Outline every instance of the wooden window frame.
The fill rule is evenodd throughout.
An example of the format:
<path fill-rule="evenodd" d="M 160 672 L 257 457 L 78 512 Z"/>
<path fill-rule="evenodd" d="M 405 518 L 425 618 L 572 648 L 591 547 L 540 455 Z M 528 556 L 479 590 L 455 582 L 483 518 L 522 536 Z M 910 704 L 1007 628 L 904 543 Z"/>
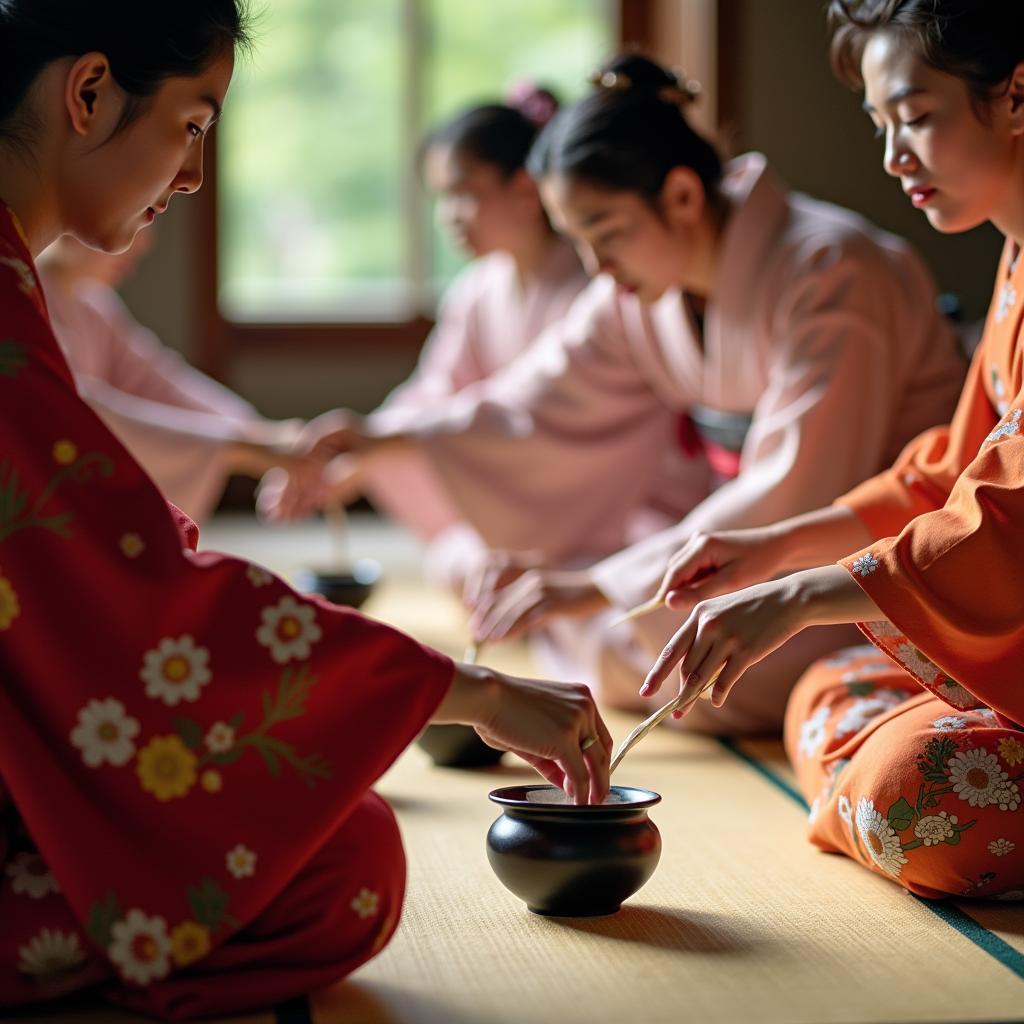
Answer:
<path fill-rule="evenodd" d="M 216 133 L 212 133 L 207 145 L 205 160 L 206 185 L 196 197 L 198 225 L 194 241 L 195 292 L 197 304 L 197 360 L 205 371 L 224 380 L 234 359 L 243 353 L 284 354 L 298 350 L 307 351 L 377 349 L 418 350 L 434 323 L 429 318 L 419 315 L 403 321 L 363 322 L 238 322 L 225 319 L 219 307 L 217 165 Z M 636 48 L 657 54 L 661 15 L 666 8 L 658 6 L 683 3 L 716 6 L 717 0 L 616 0 L 617 39 L 620 47 Z"/>

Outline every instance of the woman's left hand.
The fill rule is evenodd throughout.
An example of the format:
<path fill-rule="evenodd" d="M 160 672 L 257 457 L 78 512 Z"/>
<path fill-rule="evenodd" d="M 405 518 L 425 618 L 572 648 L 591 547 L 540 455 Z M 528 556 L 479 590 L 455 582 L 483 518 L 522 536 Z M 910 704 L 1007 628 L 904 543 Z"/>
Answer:
<path fill-rule="evenodd" d="M 702 691 L 718 670 L 722 670 L 710 694 L 713 706 L 721 707 L 732 688 L 746 670 L 769 654 L 811 622 L 805 604 L 801 599 L 796 577 L 792 576 L 703 601 L 695 606 L 686 620 L 666 646 L 648 675 L 640 692 L 644 696 L 655 695 L 678 662 L 680 669 L 680 694 L 684 699 Z"/>
<path fill-rule="evenodd" d="M 480 597 L 470 623 L 474 638 L 477 643 L 508 639 L 535 628 L 554 616 L 583 616 L 592 614 L 607 606 L 607 600 L 595 585 L 586 571 L 561 571 L 531 568 L 508 584 Z"/>

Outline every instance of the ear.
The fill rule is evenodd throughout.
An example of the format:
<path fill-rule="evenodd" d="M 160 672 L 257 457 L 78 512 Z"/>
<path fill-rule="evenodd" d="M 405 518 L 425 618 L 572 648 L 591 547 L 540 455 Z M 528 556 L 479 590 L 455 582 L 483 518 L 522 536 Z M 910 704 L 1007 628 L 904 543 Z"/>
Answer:
<path fill-rule="evenodd" d="M 113 79 L 108 59 L 102 53 L 92 52 L 77 58 L 69 69 L 65 85 L 65 103 L 72 131 L 81 136 L 89 135 L 99 122 L 112 122 L 116 85 Z"/>
<path fill-rule="evenodd" d="M 707 204 L 707 197 L 699 175 L 691 168 L 684 166 L 677 166 L 670 170 L 663 184 L 659 200 L 662 213 L 667 223 L 687 227 L 692 227 L 699 223 L 704 216 Z"/>
<path fill-rule="evenodd" d="M 508 186 L 517 197 L 539 202 L 539 193 L 537 184 L 524 167 L 514 172 L 508 180 Z"/>

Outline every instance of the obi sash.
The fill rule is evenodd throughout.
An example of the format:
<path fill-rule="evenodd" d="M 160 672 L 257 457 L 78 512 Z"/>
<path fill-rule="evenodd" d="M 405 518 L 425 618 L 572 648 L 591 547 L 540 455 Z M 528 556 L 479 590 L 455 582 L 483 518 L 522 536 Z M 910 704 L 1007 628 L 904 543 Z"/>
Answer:
<path fill-rule="evenodd" d="M 730 412 L 692 404 L 686 414 L 681 415 L 678 422 L 677 437 L 682 450 L 691 456 L 703 452 L 716 475 L 723 480 L 733 479 L 739 474 L 742 449 L 752 421 L 752 416 L 744 413 Z"/>

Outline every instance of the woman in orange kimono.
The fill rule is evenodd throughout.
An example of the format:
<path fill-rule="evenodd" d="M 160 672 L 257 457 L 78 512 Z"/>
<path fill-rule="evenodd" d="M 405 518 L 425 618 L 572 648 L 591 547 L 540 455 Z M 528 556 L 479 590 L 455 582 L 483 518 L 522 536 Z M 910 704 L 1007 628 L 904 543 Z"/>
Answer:
<path fill-rule="evenodd" d="M 701 691 L 715 679 L 711 700 L 720 705 L 745 670 L 794 633 L 813 623 L 857 622 L 872 645 L 842 651 L 810 668 L 795 689 L 787 711 L 785 743 L 811 806 L 810 840 L 825 850 L 843 852 L 922 897 L 969 896 L 1024 900 L 1024 691 L 1020 684 L 1024 629 L 1024 431 L 1024 262 L 1019 257 L 1024 236 L 1024 7 L 1016 0 L 833 0 L 833 60 L 845 78 L 864 87 L 865 108 L 885 138 L 885 168 L 940 232 L 964 231 L 990 219 L 1007 237 L 984 334 L 951 425 L 924 433 L 907 447 L 892 468 L 845 495 L 833 507 L 764 528 L 696 538 L 674 557 L 660 589 L 671 607 L 692 610 L 648 677 L 643 693 L 653 694 L 679 661 L 683 693 Z M 819 565 L 763 584 L 783 571 Z"/>
<path fill-rule="evenodd" d="M 452 661 L 350 610 L 299 595 L 259 566 L 197 549 L 195 524 L 164 501 L 150 479 L 79 396 L 50 325 L 33 258 L 64 231 L 107 251 L 123 251 L 177 192 L 192 193 L 202 181 L 202 140 L 220 111 L 245 25 L 237 0 L 181 0 L 166 6 L 127 0 L 5 0 L 0 11 L 0 579 L 0 1007 L 35 1002 L 97 984 L 110 1000 L 168 1019 L 225 1014 L 286 999 L 342 977 L 380 950 L 397 926 L 404 886 L 404 855 L 392 811 L 369 788 L 428 720 L 472 722 L 489 742 L 521 751 L 548 779 L 566 784 L 580 802 L 605 796 L 610 739 L 585 688 L 513 679 Z"/>

